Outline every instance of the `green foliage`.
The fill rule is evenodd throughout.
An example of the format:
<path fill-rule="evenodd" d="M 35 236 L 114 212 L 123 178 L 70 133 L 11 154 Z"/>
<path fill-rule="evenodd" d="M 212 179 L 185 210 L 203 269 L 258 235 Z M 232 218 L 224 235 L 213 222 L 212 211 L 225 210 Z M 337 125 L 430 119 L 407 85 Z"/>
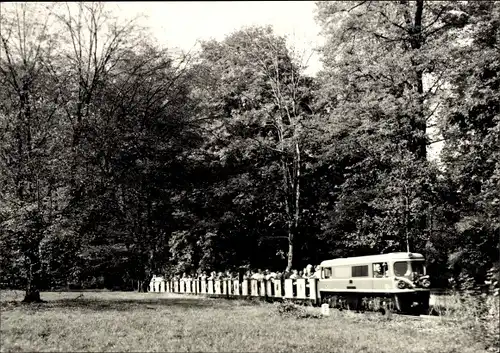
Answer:
<path fill-rule="evenodd" d="M 276 251 L 286 251 L 283 245 L 288 245 L 288 267 L 292 261 L 295 238 L 299 233 L 301 194 L 302 148 L 307 147 L 307 133 L 303 133 L 307 127 L 310 110 L 311 95 L 308 90 L 313 82 L 301 74 L 302 68 L 286 45 L 285 39 L 275 35 L 270 28 L 250 27 L 233 33 L 220 43 L 213 41 L 203 43 L 199 61 L 194 70 L 200 73 L 197 94 L 202 107 L 201 114 L 207 118 L 207 126 L 216 136 L 207 140 L 206 151 L 221 161 L 218 175 L 224 180 L 215 185 L 215 194 L 223 199 L 223 205 L 233 198 L 233 207 L 237 207 L 240 215 L 248 220 L 257 220 L 258 225 L 247 228 L 256 239 L 262 256 L 275 256 Z M 240 228 L 230 231 L 224 223 L 231 220 L 235 213 L 228 210 L 220 210 L 221 223 L 218 227 L 225 229 L 217 233 L 231 233 L 227 237 L 217 236 L 231 242 L 234 232 L 242 232 L 245 221 L 239 220 Z M 221 251 L 226 255 L 223 249 L 218 249 L 216 256 L 220 257 Z M 240 254 L 240 261 L 249 255 Z M 273 268 L 280 262 L 274 260 Z"/>
<path fill-rule="evenodd" d="M 148 32 L 132 23 L 122 24 L 101 4 L 78 4 L 71 8 L 56 6 L 43 10 L 38 4 L 12 5 L 2 16 L 0 68 L 0 279 L 3 285 L 27 288 L 27 297 L 45 287 L 77 286 L 138 288 L 156 273 L 236 270 L 242 266 L 282 270 L 285 266 L 297 268 L 333 257 L 408 250 L 426 254 L 434 286 L 447 286 L 450 275 L 459 286 L 475 287 L 484 281 L 488 269 L 498 261 L 500 224 L 499 204 L 500 186 L 499 6 L 498 2 L 322 2 L 317 4 L 317 18 L 326 40 L 322 49 L 324 69 L 316 78 L 304 76 L 304 64 L 285 38 L 275 34 L 270 27 L 241 28 L 220 41 L 203 41 L 199 53 L 179 57 L 151 42 Z M 427 151 L 437 135 L 445 141 L 439 161 L 432 161 Z"/>
<path fill-rule="evenodd" d="M 321 314 L 307 310 L 307 307 L 291 302 L 291 301 L 286 300 L 277 304 L 276 303 L 277 311 L 278 315 L 282 317 L 298 319 L 321 318 Z"/>
<path fill-rule="evenodd" d="M 467 90 L 474 90 L 473 78 L 474 67 L 484 65 L 466 43 L 468 37 L 486 38 L 475 31 L 493 34 L 496 12 L 491 9 L 498 5 L 479 3 L 469 7 L 460 3 L 416 1 L 412 2 L 353 2 L 318 3 L 317 17 L 328 40 L 323 48 L 324 70 L 320 77 L 322 87 L 317 104 L 326 122 L 335 128 L 324 129 L 338 144 L 324 155 L 334 158 L 335 162 L 330 168 L 338 178 L 338 200 L 326 210 L 324 226 L 326 238 L 339 249 L 336 254 L 360 254 L 394 250 L 405 251 L 407 241 L 411 250 L 423 252 L 430 261 L 431 273 L 442 277 L 442 284 L 448 274 L 445 267 L 448 263 L 453 271 L 463 268 L 474 275 L 482 274 L 498 257 L 498 214 L 494 212 L 486 221 L 481 199 L 471 200 L 467 207 L 456 179 L 468 175 L 456 168 L 463 162 L 446 165 L 447 156 L 443 155 L 444 167 L 428 161 L 426 149 L 432 142 L 429 127 L 443 125 L 448 119 L 447 108 L 451 112 L 473 100 L 465 99 Z M 440 129 L 445 139 L 445 149 L 457 156 L 465 138 L 471 131 L 463 125 L 463 135 L 457 139 L 451 134 L 458 129 L 457 122 L 452 130 Z M 493 170 L 499 155 L 494 154 L 482 159 L 470 155 L 479 173 L 479 168 Z M 483 135 L 475 134 L 479 141 L 491 139 L 492 149 L 498 148 L 498 133 L 493 128 Z M 494 63 L 499 55 L 481 45 L 480 53 Z M 483 107 L 496 117 L 496 101 L 482 101 Z M 497 189 L 494 178 L 488 193 L 494 199 Z M 462 186 L 469 190 L 474 184 L 470 179 Z M 454 254 L 454 264 L 447 262 L 450 254 Z M 476 178 L 472 169 L 469 177 Z M 465 217 L 468 209 L 472 218 Z M 456 59 L 450 62 L 449 55 Z"/>
<path fill-rule="evenodd" d="M 450 95 L 446 102 L 448 110 L 442 125 L 443 134 L 447 139 L 442 155 L 446 173 L 458 196 L 460 215 L 454 224 L 457 248 L 451 264 L 458 271 L 465 271 L 480 280 L 484 279 L 486 270 L 493 264 L 499 261 L 499 253 L 500 215 L 498 206 L 499 198 L 500 139 L 500 96 L 498 92 L 500 87 L 500 55 L 498 51 L 500 32 L 498 28 L 500 7 L 496 2 L 479 2 L 470 5 L 467 9 L 469 20 L 469 29 L 466 35 L 467 42 L 458 51 L 457 58 L 459 66 L 449 79 L 453 84 Z"/>

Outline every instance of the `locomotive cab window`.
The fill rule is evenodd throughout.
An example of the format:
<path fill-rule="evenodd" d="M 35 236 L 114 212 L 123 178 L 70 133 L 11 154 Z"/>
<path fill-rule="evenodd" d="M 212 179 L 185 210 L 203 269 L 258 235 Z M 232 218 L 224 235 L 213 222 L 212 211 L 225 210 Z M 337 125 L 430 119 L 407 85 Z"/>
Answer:
<path fill-rule="evenodd" d="M 322 269 L 323 271 L 323 278 L 327 279 L 332 277 L 332 272 L 331 268 L 324 268 Z"/>
<path fill-rule="evenodd" d="M 400 261 L 402 262 L 395 262 L 393 267 L 394 269 L 394 275 L 397 276 L 408 276 L 410 273 L 410 269 L 408 265 L 408 262 L 404 262 Z"/>
<path fill-rule="evenodd" d="M 388 268 L 387 263 L 374 263 L 373 266 L 373 277 L 376 278 L 381 278 L 386 277 L 388 276 L 387 271 L 388 273 Z"/>
<path fill-rule="evenodd" d="M 352 277 L 368 277 L 368 265 L 364 265 L 360 266 L 353 266 L 352 269 Z"/>
<path fill-rule="evenodd" d="M 411 263 L 412 271 L 412 272 L 422 276 L 426 274 L 426 270 L 423 261 L 415 261 Z"/>

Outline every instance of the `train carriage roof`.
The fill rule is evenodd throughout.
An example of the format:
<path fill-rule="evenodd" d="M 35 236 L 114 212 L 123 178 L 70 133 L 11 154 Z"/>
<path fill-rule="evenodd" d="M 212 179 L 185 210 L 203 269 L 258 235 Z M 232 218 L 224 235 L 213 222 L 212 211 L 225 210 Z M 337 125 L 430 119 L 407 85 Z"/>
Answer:
<path fill-rule="evenodd" d="M 396 252 L 398 253 L 392 253 L 375 255 L 354 257 L 344 258 L 339 258 L 330 260 L 326 260 L 320 263 L 320 267 L 327 267 L 343 265 L 369 264 L 372 263 L 393 261 L 400 260 L 424 260 L 424 256 L 422 254 L 416 253 Z"/>

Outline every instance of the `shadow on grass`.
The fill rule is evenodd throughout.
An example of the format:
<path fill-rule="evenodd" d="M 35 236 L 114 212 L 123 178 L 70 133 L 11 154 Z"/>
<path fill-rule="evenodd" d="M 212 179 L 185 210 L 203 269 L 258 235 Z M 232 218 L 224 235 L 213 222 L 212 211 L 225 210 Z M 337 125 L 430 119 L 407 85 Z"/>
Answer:
<path fill-rule="evenodd" d="M 17 308 L 39 311 L 54 309 L 66 309 L 98 311 L 110 310 L 115 311 L 146 310 L 158 310 L 163 308 L 172 307 L 185 309 L 194 308 L 207 308 L 228 307 L 216 300 L 208 300 L 204 298 L 165 298 L 143 299 L 105 299 L 87 298 L 86 297 L 73 299 L 59 299 L 46 301 L 45 303 L 33 303 L 29 304 L 18 301 L 6 301 L 1 303 L 2 310 L 7 310 Z"/>

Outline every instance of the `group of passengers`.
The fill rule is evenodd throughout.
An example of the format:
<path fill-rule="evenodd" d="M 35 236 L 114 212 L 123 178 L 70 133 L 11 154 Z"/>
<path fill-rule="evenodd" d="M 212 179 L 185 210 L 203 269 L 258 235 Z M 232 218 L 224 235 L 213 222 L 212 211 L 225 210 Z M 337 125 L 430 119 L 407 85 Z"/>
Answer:
<path fill-rule="evenodd" d="M 279 272 L 279 271 L 273 272 L 275 271 L 263 270 L 259 269 L 255 271 L 249 270 L 244 273 L 240 277 L 240 273 L 228 271 L 224 272 L 217 272 L 213 271 L 208 274 L 206 271 L 201 271 L 196 274 L 183 273 L 182 275 L 175 275 L 172 279 L 181 281 L 197 279 L 198 280 L 220 280 L 243 279 L 268 280 L 275 279 L 295 279 L 320 278 L 320 271 L 319 266 L 313 266 L 309 264 L 301 271 L 296 270 Z"/>

